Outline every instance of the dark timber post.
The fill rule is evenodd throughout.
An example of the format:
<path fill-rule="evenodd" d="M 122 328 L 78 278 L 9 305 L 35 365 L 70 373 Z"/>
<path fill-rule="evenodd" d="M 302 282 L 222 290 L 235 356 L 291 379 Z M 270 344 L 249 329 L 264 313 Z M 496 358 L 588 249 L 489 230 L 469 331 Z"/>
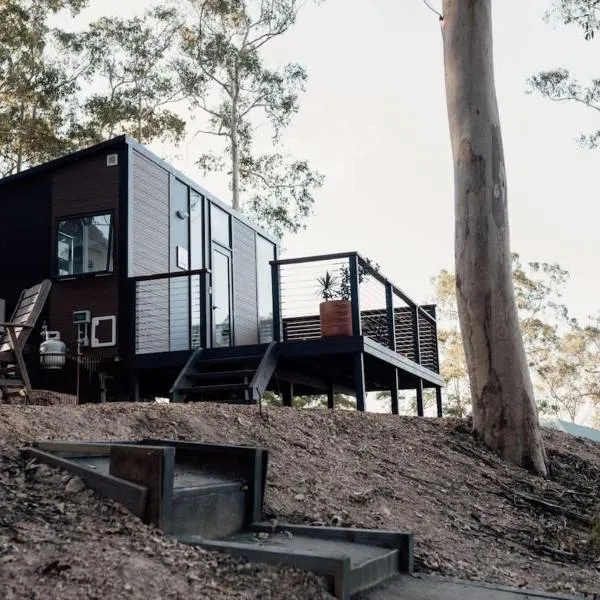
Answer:
<path fill-rule="evenodd" d="M 335 408 L 334 403 L 334 394 L 335 392 L 333 383 L 329 383 L 327 392 L 328 402 L 328 409 L 333 409 Z"/>
<path fill-rule="evenodd" d="M 276 343 L 282 341 L 281 320 L 281 297 L 280 274 L 280 266 L 276 261 L 272 261 L 271 264 L 272 288 L 273 300 L 273 339 Z"/>
<path fill-rule="evenodd" d="M 416 304 L 413 308 L 412 316 L 413 322 L 413 344 L 414 362 L 421 365 L 420 340 L 419 308 Z M 423 381 L 419 376 L 417 379 L 416 393 L 417 397 L 417 412 L 420 417 L 424 416 L 423 393 Z"/>
<path fill-rule="evenodd" d="M 423 390 L 423 382 L 421 378 L 417 378 L 417 385 L 416 389 L 417 399 L 417 412 L 420 417 L 424 416 Z"/>
<path fill-rule="evenodd" d="M 391 399 L 391 408 L 392 414 L 397 415 L 399 414 L 399 403 L 398 380 L 398 371 L 396 367 L 393 367 L 392 380 L 392 385 L 390 389 Z"/>
<path fill-rule="evenodd" d="M 365 411 L 366 390 L 365 385 L 364 357 L 363 353 L 361 352 L 354 355 L 354 377 L 356 396 L 357 410 L 361 412 Z"/>
<path fill-rule="evenodd" d="M 437 414 L 438 418 L 442 418 L 443 416 L 442 399 L 442 389 L 439 385 L 436 388 L 436 396 Z"/>
<path fill-rule="evenodd" d="M 292 407 L 293 399 L 293 382 L 284 382 L 282 393 L 282 402 L 284 407 Z"/>
<path fill-rule="evenodd" d="M 349 271 L 352 314 L 353 336 L 362 336 L 361 317 L 359 290 L 359 269 L 358 254 L 352 254 L 349 258 Z"/>

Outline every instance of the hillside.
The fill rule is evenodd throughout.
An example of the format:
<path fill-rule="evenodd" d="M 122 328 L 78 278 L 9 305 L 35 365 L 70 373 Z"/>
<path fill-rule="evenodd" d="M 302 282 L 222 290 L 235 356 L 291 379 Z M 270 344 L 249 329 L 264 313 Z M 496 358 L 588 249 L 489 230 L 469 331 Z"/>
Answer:
<path fill-rule="evenodd" d="M 269 476 L 266 500 L 267 516 L 294 522 L 318 522 L 415 531 L 418 570 L 563 593 L 600 590 L 600 574 L 597 567 L 600 554 L 588 540 L 600 476 L 600 445 L 549 430 L 544 435 L 553 476 L 547 482 L 503 463 L 471 439 L 467 423 L 337 411 L 269 409 L 259 415 L 258 408 L 221 405 L 189 405 L 119 404 L 79 407 L 0 406 L 0 449 L 2 453 L 0 499 L 0 594 L 3 598 L 46 597 L 110 597 L 120 589 L 129 590 L 130 598 L 184 598 L 201 590 L 205 598 L 326 598 L 315 577 L 300 572 L 253 566 L 168 542 L 111 503 L 100 500 L 90 491 L 70 491 L 63 476 L 45 468 L 25 470 L 16 458 L 19 447 L 35 439 L 123 439 L 158 436 L 192 440 L 261 444 L 269 449 Z"/>

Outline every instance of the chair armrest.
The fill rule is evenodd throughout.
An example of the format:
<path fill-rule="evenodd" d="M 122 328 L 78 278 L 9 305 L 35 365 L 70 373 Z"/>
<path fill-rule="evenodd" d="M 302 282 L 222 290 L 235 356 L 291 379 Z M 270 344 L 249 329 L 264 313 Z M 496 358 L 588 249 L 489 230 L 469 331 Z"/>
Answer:
<path fill-rule="evenodd" d="M 33 329 L 34 327 L 33 325 L 27 324 L 21 324 L 8 322 L 4 322 L 0 321 L 0 327 L 7 327 L 16 328 L 18 327 L 28 329 Z"/>

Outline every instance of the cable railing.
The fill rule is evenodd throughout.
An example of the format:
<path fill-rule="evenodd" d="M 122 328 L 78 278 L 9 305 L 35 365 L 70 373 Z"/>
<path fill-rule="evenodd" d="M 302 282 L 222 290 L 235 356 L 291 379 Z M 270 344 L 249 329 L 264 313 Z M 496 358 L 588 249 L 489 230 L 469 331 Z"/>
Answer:
<path fill-rule="evenodd" d="M 319 339 L 330 335 L 365 336 L 403 356 L 434 371 L 439 372 L 435 309 L 434 305 L 420 306 L 381 273 L 378 266 L 356 253 L 341 253 L 275 261 L 271 262 L 272 268 L 274 316 L 274 339 L 278 341 Z"/>
<path fill-rule="evenodd" d="M 138 277 L 130 279 L 135 300 L 135 313 L 134 342 L 135 354 L 142 354 L 193 350 L 207 344 L 207 325 L 210 321 L 207 317 L 207 277 L 210 271 L 202 269 L 189 271 Z"/>

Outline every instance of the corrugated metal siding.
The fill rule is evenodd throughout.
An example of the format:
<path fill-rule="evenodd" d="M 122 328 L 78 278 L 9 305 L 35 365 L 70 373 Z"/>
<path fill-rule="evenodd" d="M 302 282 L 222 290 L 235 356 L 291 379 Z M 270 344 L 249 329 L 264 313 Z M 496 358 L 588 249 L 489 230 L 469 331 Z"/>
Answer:
<path fill-rule="evenodd" d="M 132 197 L 129 204 L 133 238 L 129 240 L 132 271 L 130 277 L 159 274 L 169 272 L 169 173 L 134 150 L 132 158 Z M 169 309 L 169 280 L 138 282 L 136 289 L 136 353 L 168 351 L 170 334 Z"/>
<path fill-rule="evenodd" d="M 256 244 L 254 230 L 233 218 L 232 230 L 233 236 L 233 275 L 234 287 L 233 291 L 234 301 L 234 340 L 235 346 L 258 343 L 257 275 L 256 270 Z"/>
<path fill-rule="evenodd" d="M 169 175 L 164 169 L 134 151 L 132 169 L 133 197 L 130 204 L 130 218 L 133 222 L 133 238 L 130 242 L 132 255 L 132 277 L 169 272 Z"/>

